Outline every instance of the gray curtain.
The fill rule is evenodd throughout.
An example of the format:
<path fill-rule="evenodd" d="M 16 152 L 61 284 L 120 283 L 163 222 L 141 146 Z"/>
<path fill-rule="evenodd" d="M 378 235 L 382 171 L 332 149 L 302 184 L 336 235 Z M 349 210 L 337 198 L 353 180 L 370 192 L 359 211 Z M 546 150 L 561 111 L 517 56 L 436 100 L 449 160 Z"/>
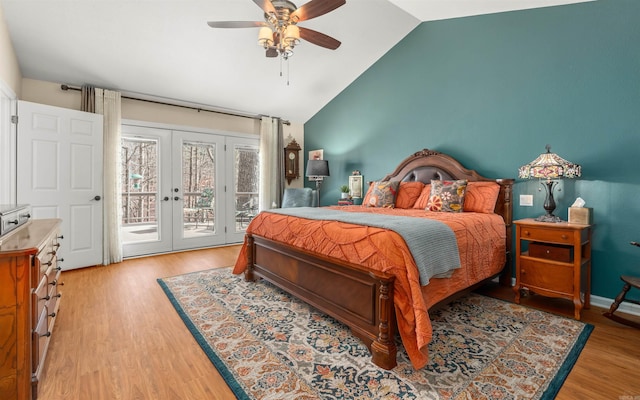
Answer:
<path fill-rule="evenodd" d="M 95 86 L 85 84 L 81 88 L 81 111 L 92 112 L 90 113 L 95 113 Z"/>

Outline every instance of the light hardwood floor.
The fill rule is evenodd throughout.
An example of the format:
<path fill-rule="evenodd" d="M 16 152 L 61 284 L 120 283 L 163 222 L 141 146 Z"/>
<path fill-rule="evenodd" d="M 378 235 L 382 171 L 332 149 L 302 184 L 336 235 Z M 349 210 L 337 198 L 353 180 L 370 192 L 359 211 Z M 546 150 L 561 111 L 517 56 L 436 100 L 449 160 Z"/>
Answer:
<path fill-rule="evenodd" d="M 96 267 L 64 272 L 61 278 L 64 282 L 61 306 L 48 353 L 44 378 L 40 385 L 39 400 L 96 400 L 133 399 L 158 400 L 171 399 L 190 400 L 235 398 L 182 322 L 157 282 L 157 278 L 177 275 L 210 268 L 230 266 L 235 262 L 239 245 L 134 259 L 107 267 Z M 640 331 L 620 325 L 601 317 L 601 309 L 593 308 L 584 312 L 583 319 L 596 327 L 557 398 L 561 400 L 589 399 L 640 400 Z M 562 300 L 542 299 L 532 296 L 522 302 L 572 316 L 571 304 Z M 491 286 L 483 288 L 483 293 L 512 300 L 513 296 L 509 289 Z"/>

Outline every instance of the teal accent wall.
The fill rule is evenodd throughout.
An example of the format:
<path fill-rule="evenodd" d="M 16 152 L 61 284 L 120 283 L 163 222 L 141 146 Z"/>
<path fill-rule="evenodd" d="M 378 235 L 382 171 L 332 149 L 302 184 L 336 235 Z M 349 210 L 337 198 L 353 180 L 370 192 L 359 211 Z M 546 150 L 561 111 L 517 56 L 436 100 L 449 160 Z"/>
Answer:
<path fill-rule="evenodd" d="M 323 182 L 321 205 L 335 204 L 339 196 L 339 186 L 347 183 L 351 170 L 360 169 L 366 181 L 378 179 L 390 172 L 403 159 L 417 150 L 428 148 L 446 153 L 487 177 L 517 178 L 518 167 L 533 160 L 550 144 L 554 153 L 583 166 L 582 179 L 561 181 L 555 193 L 556 214 L 566 219 L 568 206 L 580 195 L 594 211 L 592 294 L 613 299 L 621 287 L 620 274 L 640 275 L 640 249 L 629 245 L 630 240 L 640 241 L 640 19 L 640 0 L 600 0 L 593 2 L 422 23 L 305 124 L 305 150 L 321 148 L 330 165 L 331 176 Z M 514 219 L 543 215 L 544 190 L 539 182 L 518 180 L 514 190 Z M 534 207 L 519 207 L 519 194 L 534 194 Z"/>

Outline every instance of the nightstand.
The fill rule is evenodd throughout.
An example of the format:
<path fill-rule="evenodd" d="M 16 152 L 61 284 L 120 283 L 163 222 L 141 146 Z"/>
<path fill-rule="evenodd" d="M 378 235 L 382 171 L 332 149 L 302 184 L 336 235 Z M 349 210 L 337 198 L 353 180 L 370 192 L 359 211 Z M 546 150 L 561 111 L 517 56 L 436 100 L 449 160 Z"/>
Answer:
<path fill-rule="evenodd" d="M 566 222 L 554 223 L 538 222 L 533 219 L 524 219 L 513 222 L 516 226 L 516 244 L 515 248 L 516 268 L 515 302 L 519 304 L 522 288 L 545 296 L 571 299 L 574 304 L 574 318 L 580 320 L 581 309 L 590 307 L 591 244 L 592 226 L 588 225 L 570 224 Z"/>

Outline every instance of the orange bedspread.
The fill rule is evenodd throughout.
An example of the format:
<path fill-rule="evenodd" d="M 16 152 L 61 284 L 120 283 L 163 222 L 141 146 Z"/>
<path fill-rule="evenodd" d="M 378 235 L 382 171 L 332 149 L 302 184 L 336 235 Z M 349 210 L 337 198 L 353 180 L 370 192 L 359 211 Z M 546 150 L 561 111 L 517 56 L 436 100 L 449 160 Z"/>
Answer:
<path fill-rule="evenodd" d="M 262 212 L 253 219 L 247 229 L 247 233 L 290 244 L 296 247 L 368 267 L 374 270 L 386 272 L 395 276 L 394 293 L 394 303 L 398 328 L 404 346 L 414 367 L 420 369 L 428 362 L 428 345 L 432 337 L 432 328 L 427 309 L 447 297 L 499 272 L 504 265 L 506 258 L 506 233 L 503 218 L 496 214 L 431 212 L 415 209 L 366 208 L 359 206 L 333 207 L 348 212 L 366 212 L 392 214 L 436 219 L 448 225 L 455 234 L 460 252 L 461 268 L 456 270 L 451 278 L 432 279 L 428 285 L 421 287 L 418 270 L 409 250 L 401 236 L 392 231 L 380 228 L 356 225 L 341 222 L 307 219 L 266 212 Z M 247 259 L 246 254 L 247 246 L 245 241 L 238 258 L 233 273 L 238 274 L 246 269 Z"/>

